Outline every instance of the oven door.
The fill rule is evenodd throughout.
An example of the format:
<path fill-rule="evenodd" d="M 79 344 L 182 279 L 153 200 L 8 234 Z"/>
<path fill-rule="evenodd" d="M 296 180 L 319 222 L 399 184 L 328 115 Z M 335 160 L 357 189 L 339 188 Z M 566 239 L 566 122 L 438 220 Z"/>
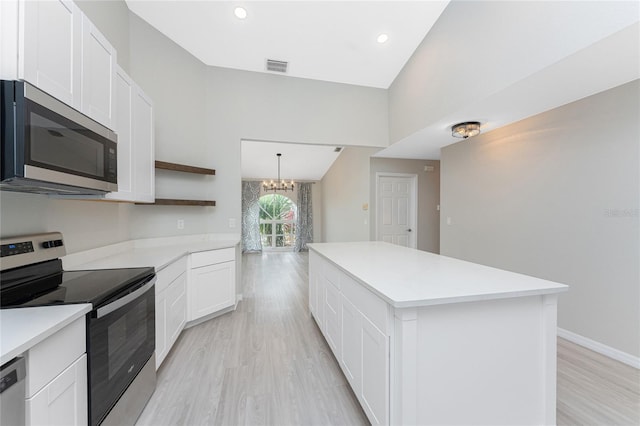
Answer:
<path fill-rule="evenodd" d="M 97 425 L 102 421 L 155 351 L 155 274 L 152 279 L 136 290 L 104 306 L 98 307 L 88 315 L 87 339 L 89 390 L 89 417 L 92 425 Z"/>

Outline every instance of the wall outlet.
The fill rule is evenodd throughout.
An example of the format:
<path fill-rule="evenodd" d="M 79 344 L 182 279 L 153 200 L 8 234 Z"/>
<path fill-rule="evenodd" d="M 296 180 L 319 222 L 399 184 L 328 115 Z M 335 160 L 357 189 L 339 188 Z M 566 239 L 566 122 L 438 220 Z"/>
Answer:
<path fill-rule="evenodd" d="M 178 219 L 177 222 L 177 229 L 180 230 L 184 229 L 185 223 L 183 219 Z"/>
<path fill-rule="evenodd" d="M 436 169 L 435 168 L 434 166 L 425 165 L 424 167 L 424 171 L 428 172 L 432 172 Z"/>
<path fill-rule="evenodd" d="M 236 219 L 234 218 L 229 218 L 228 225 L 229 223 L 229 228 L 234 229 L 236 226 Z"/>

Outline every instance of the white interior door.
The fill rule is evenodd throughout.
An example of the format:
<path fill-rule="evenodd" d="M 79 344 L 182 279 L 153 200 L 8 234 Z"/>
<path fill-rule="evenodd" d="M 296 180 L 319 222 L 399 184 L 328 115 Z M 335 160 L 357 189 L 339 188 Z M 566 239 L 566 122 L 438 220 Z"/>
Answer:
<path fill-rule="evenodd" d="M 383 241 L 411 248 L 417 248 L 416 215 L 417 197 L 416 193 L 417 183 L 417 175 L 388 174 L 377 173 L 376 230 L 376 240 Z"/>

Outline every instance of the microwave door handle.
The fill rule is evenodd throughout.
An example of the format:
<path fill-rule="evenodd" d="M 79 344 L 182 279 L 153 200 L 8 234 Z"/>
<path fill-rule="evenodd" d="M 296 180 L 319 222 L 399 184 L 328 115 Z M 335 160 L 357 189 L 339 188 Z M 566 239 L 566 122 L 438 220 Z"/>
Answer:
<path fill-rule="evenodd" d="M 104 306 L 97 309 L 96 314 L 96 318 L 100 318 L 105 316 L 136 299 L 151 288 L 152 288 L 156 281 L 156 276 L 154 275 L 152 279 L 143 286 L 133 292 L 130 293 L 121 298 L 118 299 L 109 304 Z"/>

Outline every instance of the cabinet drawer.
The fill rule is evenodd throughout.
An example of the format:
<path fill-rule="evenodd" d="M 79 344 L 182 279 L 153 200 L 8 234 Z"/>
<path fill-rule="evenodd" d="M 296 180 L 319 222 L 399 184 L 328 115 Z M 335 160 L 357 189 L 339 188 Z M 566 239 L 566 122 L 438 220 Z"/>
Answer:
<path fill-rule="evenodd" d="M 371 292 L 362 285 L 344 273 L 341 277 L 341 289 L 344 296 L 368 319 L 381 331 L 386 334 L 387 332 L 387 321 L 388 307 L 387 303 Z"/>
<path fill-rule="evenodd" d="M 231 247 L 233 248 L 228 248 L 208 251 L 198 252 L 191 254 L 191 268 L 198 268 L 204 266 L 235 260 L 235 248 Z"/>
<path fill-rule="evenodd" d="M 33 396 L 48 383 L 86 352 L 86 321 L 84 316 L 83 316 L 30 349 L 27 353 L 26 360 L 27 371 L 26 390 L 26 395 L 28 398 Z"/>
<path fill-rule="evenodd" d="M 156 293 L 159 293 L 165 289 L 182 274 L 187 271 L 187 259 L 185 255 L 179 259 L 168 265 L 157 273 Z"/>

